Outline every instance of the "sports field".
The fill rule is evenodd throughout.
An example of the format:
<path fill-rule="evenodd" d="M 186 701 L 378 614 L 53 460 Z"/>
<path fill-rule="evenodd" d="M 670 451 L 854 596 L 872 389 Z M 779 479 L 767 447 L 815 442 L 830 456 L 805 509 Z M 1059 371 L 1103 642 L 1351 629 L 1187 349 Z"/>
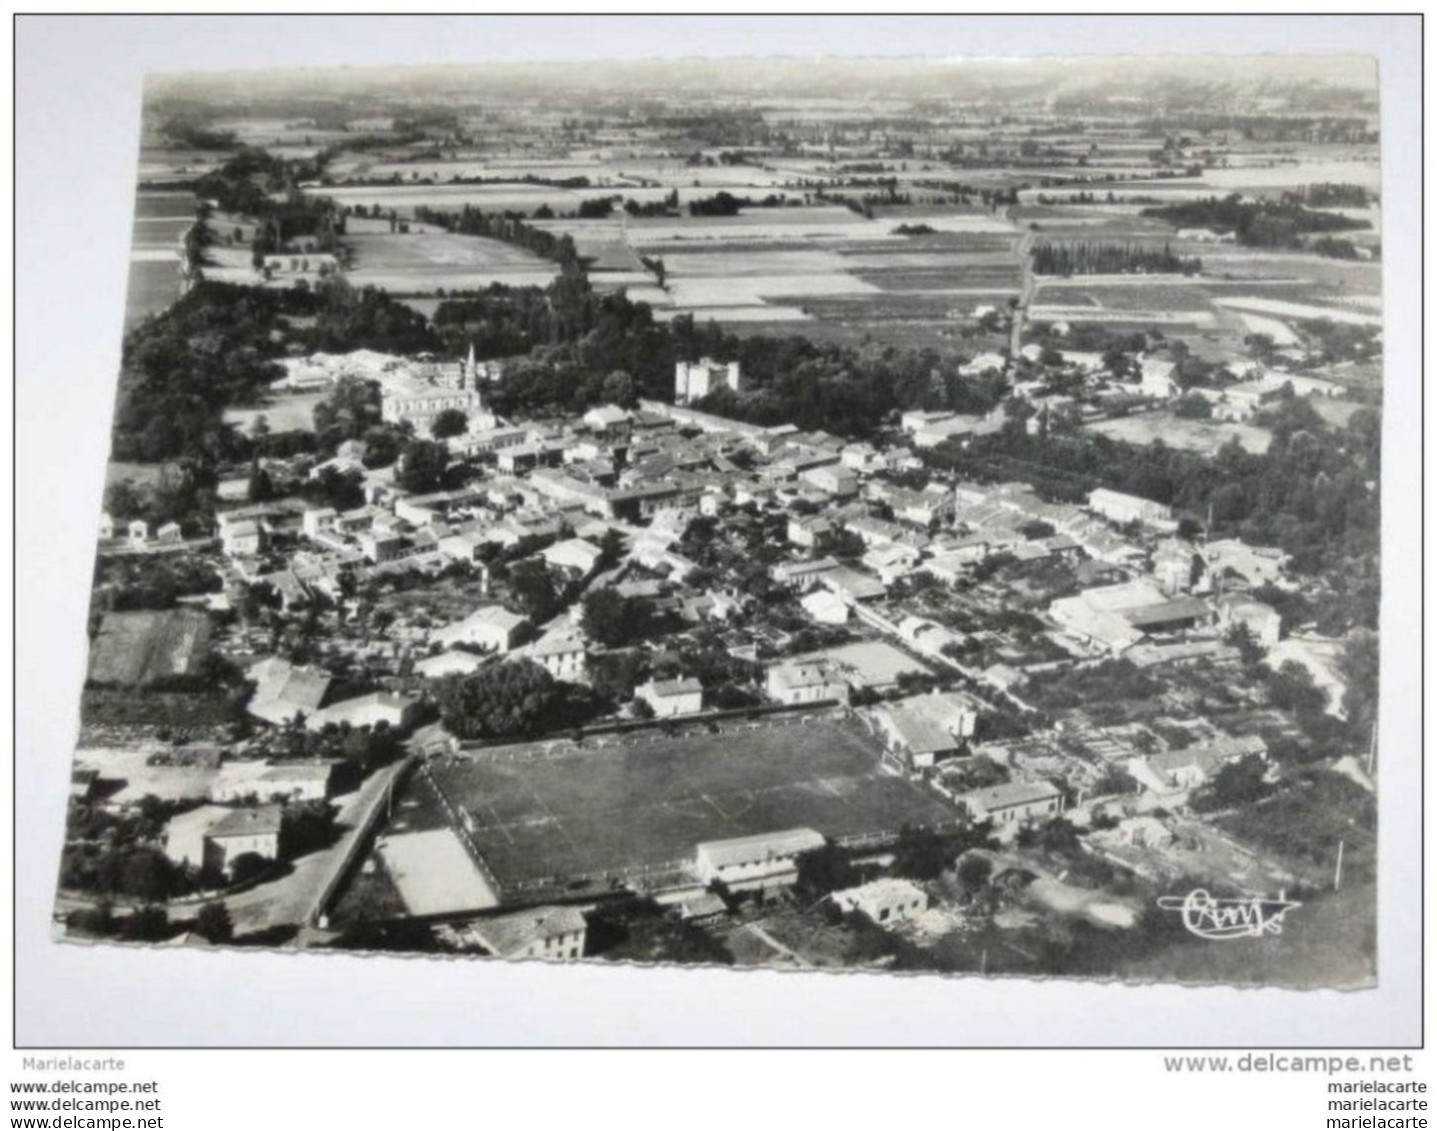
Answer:
<path fill-rule="evenodd" d="M 874 741 L 853 722 L 817 716 L 808 720 L 730 724 L 719 731 L 670 736 L 657 729 L 581 749 L 564 746 L 546 754 L 537 746 L 508 748 L 431 766 L 431 780 L 469 820 L 471 838 L 501 886 L 544 880 L 562 880 L 671 865 L 691 858 L 698 842 L 806 826 L 832 837 L 848 837 L 952 820 L 956 814 L 947 804 L 918 785 L 881 771 Z M 421 774 L 414 785 L 420 807 L 401 806 L 408 828 L 443 821 L 442 807 Z"/>

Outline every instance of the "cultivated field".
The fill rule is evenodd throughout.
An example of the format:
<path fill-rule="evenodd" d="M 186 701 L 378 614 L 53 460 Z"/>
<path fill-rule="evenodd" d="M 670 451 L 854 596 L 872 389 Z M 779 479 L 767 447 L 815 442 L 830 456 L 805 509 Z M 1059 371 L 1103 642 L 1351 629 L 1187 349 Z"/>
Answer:
<path fill-rule="evenodd" d="M 1267 452 L 1272 436 L 1267 430 L 1253 425 L 1237 423 L 1219 423 L 1178 418 L 1169 412 L 1161 411 L 1099 421 L 1085 426 L 1090 430 L 1117 440 L 1145 446 L 1160 438 L 1168 447 L 1211 454 L 1235 437 L 1246 451 L 1256 454 Z"/>
<path fill-rule="evenodd" d="M 701 841 L 809 826 L 833 838 L 897 831 L 903 824 L 922 825 L 952 820 L 953 810 L 917 785 L 880 770 L 873 740 L 853 723 L 822 716 L 778 722 L 724 724 L 721 732 L 671 736 L 653 730 L 579 750 L 565 745 L 548 754 L 540 744 L 482 752 L 431 767 L 434 782 L 472 822 L 472 839 L 502 887 L 666 867 L 691 859 Z M 419 806 L 401 805 L 400 818 L 405 828 L 439 827 L 447 820 L 443 806 L 419 778 L 409 791 Z"/>
<path fill-rule="evenodd" d="M 497 283 L 513 286 L 545 286 L 557 275 L 555 265 L 524 250 L 497 240 L 445 233 L 423 234 L 394 234 L 386 233 L 347 234 L 345 244 L 353 251 L 352 269 L 347 276 L 354 286 L 373 285 L 395 293 L 421 293 L 443 288 L 447 290 L 481 288 Z"/>
<path fill-rule="evenodd" d="M 139 686 L 169 677 L 195 675 L 206 655 L 211 631 L 209 618 L 205 614 L 187 610 L 171 610 L 162 612 L 138 611 L 108 614 L 92 646 L 88 679 L 96 683 L 120 686 Z"/>

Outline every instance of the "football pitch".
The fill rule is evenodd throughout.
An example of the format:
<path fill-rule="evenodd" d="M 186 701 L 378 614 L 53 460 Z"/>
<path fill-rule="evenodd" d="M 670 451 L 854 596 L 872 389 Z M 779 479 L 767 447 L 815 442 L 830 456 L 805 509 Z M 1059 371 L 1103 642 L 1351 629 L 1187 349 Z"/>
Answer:
<path fill-rule="evenodd" d="M 467 819 L 471 838 L 501 887 L 661 869 L 692 859 L 696 844 L 704 841 L 808 826 L 831 838 L 895 832 L 905 824 L 926 825 L 952 821 L 954 810 L 919 785 L 880 770 L 877 743 L 854 722 L 828 716 L 772 722 L 731 724 L 716 732 L 669 735 L 659 729 L 580 748 L 507 748 L 430 766 L 431 781 Z M 425 806 L 424 816 L 410 808 L 410 820 L 437 819 L 440 807 Z M 420 776 L 415 789 L 431 790 Z"/>

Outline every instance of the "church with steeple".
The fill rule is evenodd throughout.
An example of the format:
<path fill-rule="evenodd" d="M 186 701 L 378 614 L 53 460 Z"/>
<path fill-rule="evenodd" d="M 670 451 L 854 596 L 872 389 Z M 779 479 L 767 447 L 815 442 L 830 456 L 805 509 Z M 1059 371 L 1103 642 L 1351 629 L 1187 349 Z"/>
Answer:
<path fill-rule="evenodd" d="M 494 363 L 478 363 L 472 343 L 467 358 L 451 365 L 429 365 L 416 368 L 413 385 L 403 389 L 385 388 L 382 405 L 382 419 L 393 424 L 411 424 L 417 436 L 426 437 L 431 434 L 435 418 L 447 411 L 456 410 L 465 414 L 469 432 L 488 430 L 497 425 L 497 418 L 484 407 L 480 384 L 496 380 L 498 371 Z"/>

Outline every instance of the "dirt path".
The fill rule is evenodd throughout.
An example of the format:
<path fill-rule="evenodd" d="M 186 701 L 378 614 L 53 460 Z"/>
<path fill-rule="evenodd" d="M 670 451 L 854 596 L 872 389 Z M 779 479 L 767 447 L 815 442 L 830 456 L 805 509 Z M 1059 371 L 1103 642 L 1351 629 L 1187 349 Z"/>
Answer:
<path fill-rule="evenodd" d="M 1022 346 L 1022 336 L 1027 314 L 1035 289 L 1035 279 L 1032 267 L 1031 248 L 1033 233 L 1025 228 L 1020 234 L 1013 248 L 1019 262 L 1021 282 L 1017 305 L 1012 314 L 1009 348 L 1010 359 L 1017 359 Z M 1005 218 L 1014 223 L 1011 207 L 1004 211 Z"/>

